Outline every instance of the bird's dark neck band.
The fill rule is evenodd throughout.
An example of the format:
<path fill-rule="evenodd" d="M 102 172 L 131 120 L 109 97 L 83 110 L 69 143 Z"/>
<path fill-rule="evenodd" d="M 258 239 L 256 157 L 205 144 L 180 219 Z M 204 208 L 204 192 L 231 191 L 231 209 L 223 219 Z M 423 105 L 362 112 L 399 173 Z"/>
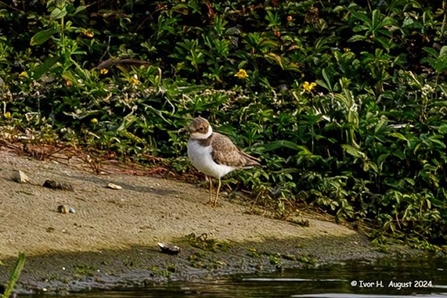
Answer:
<path fill-rule="evenodd" d="M 212 138 L 214 134 L 213 132 L 208 138 L 204 139 L 197 139 L 197 142 L 202 146 L 206 147 L 210 145 Z"/>

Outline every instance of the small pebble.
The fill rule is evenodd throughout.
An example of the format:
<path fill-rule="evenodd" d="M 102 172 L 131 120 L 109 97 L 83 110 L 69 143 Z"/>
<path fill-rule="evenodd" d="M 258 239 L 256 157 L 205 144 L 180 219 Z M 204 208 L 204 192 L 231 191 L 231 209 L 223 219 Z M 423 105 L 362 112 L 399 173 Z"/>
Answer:
<path fill-rule="evenodd" d="M 49 179 L 48 179 L 44 182 L 43 187 L 54 189 L 63 190 L 73 191 L 73 186 L 69 183 L 65 182 L 61 182 Z"/>
<path fill-rule="evenodd" d="M 162 253 L 164 253 L 172 255 L 176 255 L 180 252 L 180 248 L 178 246 L 167 244 L 162 243 L 158 243 L 159 248 L 160 248 Z"/>
<path fill-rule="evenodd" d="M 58 211 L 59 212 L 64 214 L 71 213 L 76 213 L 76 211 L 73 207 L 66 205 L 59 205 L 57 209 Z"/>
<path fill-rule="evenodd" d="M 116 190 L 120 190 L 123 188 L 119 185 L 113 184 L 114 183 L 110 183 L 107 185 L 107 189 L 108 188 Z"/>
<path fill-rule="evenodd" d="M 28 177 L 23 171 L 19 170 L 17 171 L 15 171 L 13 175 L 12 180 L 19 183 L 27 183 L 29 182 L 29 178 Z"/>

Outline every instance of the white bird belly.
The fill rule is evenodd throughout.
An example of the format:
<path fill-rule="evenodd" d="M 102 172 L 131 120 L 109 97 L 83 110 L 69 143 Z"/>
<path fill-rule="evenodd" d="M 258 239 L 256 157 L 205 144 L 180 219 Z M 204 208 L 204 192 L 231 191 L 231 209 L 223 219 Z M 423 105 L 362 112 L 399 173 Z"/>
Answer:
<path fill-rule="evenodd" d="M 189 158 L 196 169 L 208 175 L 219 179 L 230 172 L 237 168 L 220 164 L 215 163 L 211 155 L 211 146 L 204 147 L 200 145 L 197 141 L 193 140 L 188 140 L 187 152 Z"/>

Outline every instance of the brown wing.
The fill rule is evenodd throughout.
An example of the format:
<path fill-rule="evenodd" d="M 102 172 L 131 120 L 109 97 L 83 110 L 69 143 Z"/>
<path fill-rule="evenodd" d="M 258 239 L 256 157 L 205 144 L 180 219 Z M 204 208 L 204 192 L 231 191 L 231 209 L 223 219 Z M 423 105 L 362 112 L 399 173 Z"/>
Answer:
<path fill-rule="evenodd" d="M 259 161 L 255 158 L 243 152 L 236 147 L 229 138 L 225 136 L 218 133 L 213 133 L 210 139 L 210 144 L 212 147 L 212 152 L 211 152 L 213 160 L 217 163 L 235 167 L 240 167 L 242 168 L 247 167 L 260 166 Z"/>

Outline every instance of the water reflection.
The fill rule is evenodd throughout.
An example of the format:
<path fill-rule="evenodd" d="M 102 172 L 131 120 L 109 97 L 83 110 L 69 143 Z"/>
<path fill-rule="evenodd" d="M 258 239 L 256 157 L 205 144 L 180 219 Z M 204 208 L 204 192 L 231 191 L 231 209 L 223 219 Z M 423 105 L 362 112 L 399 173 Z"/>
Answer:
<path fill-rule="evenodd" d="M 302 269 L 287 270 L 281 273 L 276 273 L 257 275 L 246 275 L 236 276 L 230 279 L 219 279 L 211 281 L 188 283 L 170 283 L 152 287 L 116 291 L 77 293 L 72 293 L 69 297 L 82 298 L 90 297 L 94 298 L 98 297 L 113 298 L 138 297 L 230 297 L 238 298 L 253 297 L 346 297 L 350 298 L 357 297 L 447 297 L 447 259 L 441 258 L 421 258 L 414 260 L 390 259 L 371 262 L 367 261 L 354 261 L 324 265 Z M 46 296 L 33 295 L 32 298 L 41 298 Z"/>

